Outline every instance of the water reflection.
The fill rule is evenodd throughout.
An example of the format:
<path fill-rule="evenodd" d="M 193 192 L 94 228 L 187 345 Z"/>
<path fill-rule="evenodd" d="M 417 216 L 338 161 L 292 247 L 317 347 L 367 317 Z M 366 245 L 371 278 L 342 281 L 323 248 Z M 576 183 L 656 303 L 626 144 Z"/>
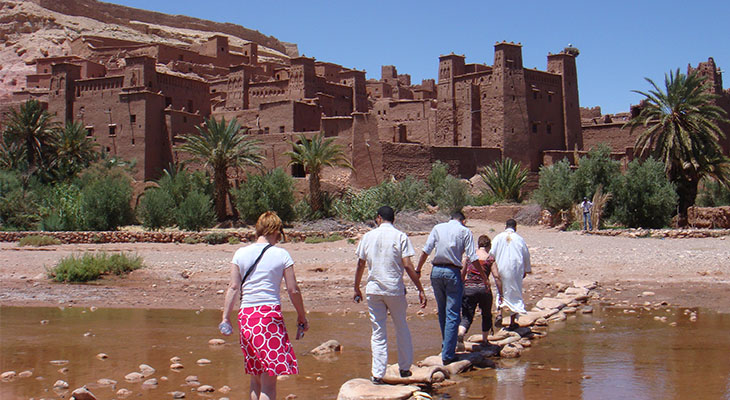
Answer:
<path fill-rule="evenodd" d="M 595 315 L 579 315 L 552 327 L 548 336 L 535 342 L 520 360 L 500 360 L 497 370 L 471 371 L 457 378 L 458 384 L 438 390 L 433 398 L 534 399 L 575 399 L 634 398 L 641 399 L 730 398 L 730 316 L 701 311 L 699 320 L 693 324 L 681 310 L 654 310 L 628 314 L 619 309 L 597 309 Z M 33 376 L 0 383 L 0 399 L 57 398 L 68 397 L 69 391 L 55 391 L 52 384 L 60 379 L 68 382 L 71 389 L 87 384 L 100 400 L 114 398 L 118 389 L 125 388 L 134 392 L 132 397 L 165 398 L 168 392 L 195 390 L 184 383 L 187 376 L 196 375 L 201 383 L 219 388 L 226 384 L 233 390 L 226 397 L 241 398 L 248 385 L 236 339 L 229 339 L 225 346 L 208 346 L 208 340 L 218 336 L 216 328 L 219 313 L 214 311 L 156 310 L 139 310 L 31 308 L 1 307 L 0 312 L 0 372 L 32 370 Z M 335 399 L 342 383 L 352 378 L 370 376 L 369 323 L 365 314 L 330 315 L 313 312 L 310 316 L 312 328 L 302 340 L 294 343 L 302 374 L 281 380 L 279 386 L 281 398 L 294 392 L 302 399 Z M 440 342 L 436 320 L 432 318 L 414 318 L 409 322 L 414 338 L 414 350 L 417 360 L 438 353 Z M 155 388 L 143 388 L 141 384 L 124 381 L 125 374 L 138 370 L 142 363 L 154 366 L 159 385 Z M 345 349 L 341 354 L 317 359 L 304 353 L 327 339 L 338 339 Z M 173 372 L 169 367 L 172 356 L 181 357 L 184 369 Z M 117 380 L 116 386 L 102 386 L 97 381 L 102 378 Z M 67 366 L 51 365 L 51 360 L 69 360 Z M 286 314 L 288 326 L 294 326 L 294 314 Z M 105 361 L 95 358 L 102 351 L 110 356 Z M 210 365 L 195 364 L 201 358 L 212 360 Z M 667 316 L 667 322 L 656 321 L 655 316 Z M 217 392 L 207 397 L 218 398 L 225 395 Z M 397 359 L 393 350 L 390 361 Z"/>

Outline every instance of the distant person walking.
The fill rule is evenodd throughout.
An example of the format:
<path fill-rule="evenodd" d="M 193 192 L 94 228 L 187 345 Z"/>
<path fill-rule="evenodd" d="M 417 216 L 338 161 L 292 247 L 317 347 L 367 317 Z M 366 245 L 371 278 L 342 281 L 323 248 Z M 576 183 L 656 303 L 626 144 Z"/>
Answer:
<path fill-rule="evenodd" d="M 360 287 L 363 273 L 367 265 L 368 271 L 366 294 L 372 328 L 371 343 L 372 358 L 371 379 L 373 383 L 382 384 L 387 365 L 388 351 L 386 322 L 389 311 L 395 327 L 398 351 L 398 361 L 401 377 L 411 376 L 410 368 L 413 362 L 413 349 L 410 332 L 406 320 L 407 301 L 405 296 L 406 292 L 403 277 L 404 270 L 418 289 L 420 305 L 423 309 L 427 303 L 424 290 L 414 269 L 411 258 L 414 254 L 413 246 L 407 236 L 392 225 L 394 221 L 394 210 L 388 206 L 378 208 L 376 219 L 377 228 L 365 234 L 359 243 L 356 252 L 358 260 L 355 276 L 354 291 L 354 301 L 359 302 L 363 299 Z"/>
<path fill-rule="evenodd" d="M 230 283 L 225 296 L 221 326 L 221 331 L 225 334 L 231 333 L 230 316 L 242 290 L 240 310 L 238 314 L 240 333 L 240 345 L 245 357 L 245 372 L 251 376 L 250 387 L 250 399 L 255 400 L 268 400 L 276 398 L 277 375 L 298 374 L 297 361 L 289 338 L 281 311 L 280 300 L 280 289 L 282 278 L 285 282 L 289 297 L 297 313 L 297 322 L 301 332 L 308 330 L 308 324 L 301 294 L 295 277 L 292 259 L 287 251 L 275 246 L 282 236 L 282 222 L 275 212 L 267 211 L 259 217 L 255 227 L 257 238 L 256 242 L 237 250 L 232 260 Z"/>
<path fill-rule="evenodd" d="M 441 355 L 444 366 L 456 360 L 455 352 L 458 338 L 458 329 L 461 319 L 460 313 L 464 288 L 461 272 L 463 255 L 479 270 L 483 270 L 475 250 L 473 235 L 469 229 L 465 227 L 465 215 L 460 212 L 454 212 L 449 222 L 437 224 L 430 233 L 419 260 L 416 270 L 419 274 L 430 253 L 435 250 L 432 262 L 431 282 L 438 308 L 438 315 L 442 338 L 442 350 Z"/>
<path fill-rule="evenodd" d="M 470 261 L 465 261 L 461 274 L 464 284 L 464 291 L 461 310 L 462 316 L 460 325 L 458 331 L 458 342 L 463 344 L 464 336 L 468 331 L 475 317 L 477 307 L 479 307 L 481 314 L 482 341 L 486 344 L 489 332 L 492 328 L 492 310 L 493 296 L 490 287 L 488 278 L 491 271 L 497 283 L 499 278 L 498 272 L 494 263 L 494 256 L 488 253 L 491 248 L 491 239 L 486 235 L 481 235 L 478 239 L 477 243 L 478 247 L 476 251 L 479 261 L 484 268 L 484 272 L 476 267 Z"/>
<path fill-rule="evenodd" d="M 593 230 L 592 226 L 592 222 L 591 215 L 593 203 L 586 198 L 588 197 L 584 197 L 582 202 L 580 204 L 583 214 L 583 229 L 592 231 Z"/>
<path fill-rule="evenodd" d="M 517 327 L 516 322 L 517 315 L 526 313 L 522 295 L 522 283 L 527 273 L 531 272 L 530 256 L 529 251 L 522 237 L 516 233 L 516 221 L 508 218 L 505 231 L 497 235 L 494 239 L 489 254 L 494 257 L 498 274 L 495 278 L 498 282 L 496 286 L 498 290 L 497 304 L 498 310 L 506 312 L 511 318 L 509 327 L 513 329 Z"/>

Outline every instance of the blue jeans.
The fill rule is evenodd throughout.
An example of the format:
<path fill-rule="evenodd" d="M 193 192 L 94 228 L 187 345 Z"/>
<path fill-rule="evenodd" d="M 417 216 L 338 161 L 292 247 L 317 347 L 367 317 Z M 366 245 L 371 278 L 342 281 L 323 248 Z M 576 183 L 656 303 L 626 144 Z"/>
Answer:
<path fill-rule="evenodd" d="M 452 361 L 455 357 L 455 351 L 457 342 L 458 330 L 461 319 L 460 312 L 462 301 L 464 287 L 460 272 L 457 268 L 444 267 L 434 265 L 431 274 L 431 283 L 437 303 L 439 323 L 442 335 L 442 350 L 441 355 L 444 362 Z"/>
<path fill-rule="evenodd" d="M 584 219 L 584 230 L 589 229 L 587 230 L 592 230 L 592 223 L 591 216 L 590 212 L 585 212 L 583 213 Z"/>

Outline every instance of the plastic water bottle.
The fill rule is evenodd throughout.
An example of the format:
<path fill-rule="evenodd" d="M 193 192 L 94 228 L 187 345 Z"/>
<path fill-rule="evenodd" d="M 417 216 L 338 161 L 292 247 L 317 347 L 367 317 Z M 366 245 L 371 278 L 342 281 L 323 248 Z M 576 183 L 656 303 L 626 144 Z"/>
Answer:
<path fill-rule="evenodd" d="M 297 332 L 295 338 L 295 340 L 297 340 L 301 339 L 304 335 L 304 324 L 301 324 L 301 323 L 297 325 Z"/>
<path fill-rule="evenodd" d="M 230 323 L 223 321 L 225 322 L 221 322 L 218 327 L 220 332 L 224 335 L 227 336 L 231 334 L 232 332 L 232 327 Z"/>

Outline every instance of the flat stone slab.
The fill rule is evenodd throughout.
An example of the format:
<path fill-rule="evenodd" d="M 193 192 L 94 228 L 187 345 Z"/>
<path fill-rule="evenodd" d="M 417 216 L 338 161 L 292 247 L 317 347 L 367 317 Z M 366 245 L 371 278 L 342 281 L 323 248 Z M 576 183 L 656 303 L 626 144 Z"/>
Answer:
<path fill-rule="evenodd" d="M 573 282 L 573 286 L 577 288 L 585 288 L 591 290 L 597 287 L 597 282 L 595 281 L 581 280 L 574 280 Z"/>
<path fill-rule="evenodd" d="M 366 379 L 358 378 L 347 381 L 342 385 L 338 394 L 337 400 L 404 400 L 410 398 L 414 392 L 418 391 L 419 387 L 411 385 L 376 385 Z"/>
<path fill-rule="evenodd" d="M 448 370 L 441 366 L 436 366 L 420 367 L 413 365 L 410 369 L 413 374 L 409 377 L 404 378 L 400 376 L 398 364 L 391 364 L 387 369 L 383 381 L 389 384 L 394 385 L 430 384 L 442 382 L 450 376 L 450 374 Z"/>
<path fill-rule="evenodd" d="M 540 300 L 535 306 L 541 309 L 560 309 L 566 306 L 572 299 L 569 300 L 564 298 L 551 298 L 547 297 Z"/>

